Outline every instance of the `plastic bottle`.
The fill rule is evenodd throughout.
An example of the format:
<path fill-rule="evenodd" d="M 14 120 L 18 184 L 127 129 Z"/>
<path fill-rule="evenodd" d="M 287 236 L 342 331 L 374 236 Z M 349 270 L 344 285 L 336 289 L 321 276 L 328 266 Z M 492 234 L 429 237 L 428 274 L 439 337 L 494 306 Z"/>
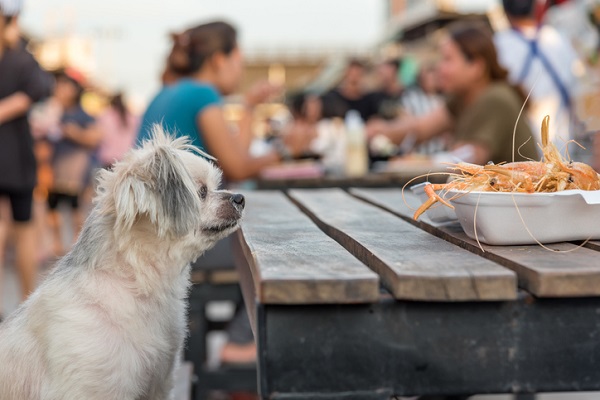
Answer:
<path fill-rule="evenodd" d="M 342 118 L 336 118 L 321 121 L 318 126 L 319 132 L 320 148 L 315 153 L 322 153 L 322 161 L 328 175 L 339 177 L 343 177 L 345 174 L 346 143 L 345 125 Z"/>
<path fill-rule="evenodd" d="M 364 176 L 368 171 L 368 154 L 365 127 L 359 112 L 355 110 L 349 110 L 345 116 L 346 136 L 345 174 L 350 177 L 357 177 Z"/>

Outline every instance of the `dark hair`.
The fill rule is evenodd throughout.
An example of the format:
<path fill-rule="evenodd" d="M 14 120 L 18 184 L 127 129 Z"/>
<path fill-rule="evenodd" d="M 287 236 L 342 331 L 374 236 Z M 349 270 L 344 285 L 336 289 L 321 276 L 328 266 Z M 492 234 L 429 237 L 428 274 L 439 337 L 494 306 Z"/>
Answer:
<path fill-rule="evenodd" d="M 461 21 L 449 25 L 448 30 L 450 38 L 459 48 L 464 57 L 469 61 L 473 61 L 478 59 L 482 60 L 485 64 L 489 77 L 492 82 L 508 82 L 508 70 L 499 63 L 498 57 L 491 30 L 485 25 L 475 22 Z M 522 101 L 526 97 L 521 87 L 512 85 Z"/>
<path fill-rule="evenodd" d="M 1 4 L 0 5 L 0 18 L 1 16 L 3 20 L 5 25 L 9 25 L 12 21 L 14 19 L 14 15 L 6 15 Z"/>
<path fill-rule="evenodd" d="M 505 12 L 507 16 L 518 17 L 527 17 L 531 16 L 534 6 L 535 0 L 502 0 L 502 4 Z"/>
<path fill-rule="evenodd" d="M 110 105 L 118 114 L 120 118 L 123 127 L 127 127 L 128 123 L 128 111 L 123 99 L 123 95 L 121 92 L 117 92 L 110 100 Z"/>
<path fill-rule="evenodd" d="M 382 64 L 388 65 L 392 67 L 397 71 L 399 70 L 402 64 L 402 60 L 400 59 L 388 59 Z"/>
<path fill-rule="evenodd" d="M 179 77 L 188 76 L 198 71 L 211 56 L 217 53 L 229 54 L 237 47 L 237 34 L 235 28 L 227 23 L 219 21 L 209 23 L 200 25 L 189 29 L 181 33 L 172 35 L 173 42 L 173 46 L 167 60 L 167 69 L 163 75 L 163 81 L 175 80 Z"/>
<path fill-rule="evenodd" d="M 305 105 L 307 96 L 306 92 L 300 91 L 298 92 L 294 92 L 287 96 L 286 104 L 292 114 L 296 118 L 302 115 L 303 109 Z"/>
<path fill-rule="evenodd" d="M 367 65 L 365 61 L 358 58 L 352 58 L 348 61 L 347 68 L 348 69 L 354 67 L 365 69 L 367 68 Z"/>
<path fill-rule="evenodd" d="M 77 80 L 73 77 L 68 74 L 65 70 L 58 70 L 53 73 L 56 82 L 61 81 L 69 82 L 71 84 L 75 87 L 76 91 L 74 102 L 78 105 L 81 101 L 81 99 L 84 92 L 84 88 L 82 84 Z"/>

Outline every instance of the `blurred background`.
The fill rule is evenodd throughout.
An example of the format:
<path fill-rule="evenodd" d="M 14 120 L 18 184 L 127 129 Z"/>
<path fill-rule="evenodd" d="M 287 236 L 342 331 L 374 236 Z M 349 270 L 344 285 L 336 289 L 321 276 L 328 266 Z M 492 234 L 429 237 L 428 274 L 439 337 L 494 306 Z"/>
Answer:
<path fill-rule="evenodd" d="M 440 42 L 450 24 L 463 19 L 480 21 L 494 33 L 513 30 L 499 0 L 172 0 L 51 0 L 25 0 L 17 18 L 23 46 L 14 47 L 31 53 L 41 68 L 55 76 L 45 95 L 34 96 L 19 116 L 31 125 L 29 149 L 37 178 L 33 197 L 32 215 L 22 220 L 28 224 L 29 248 L 19 248 L 21 231 L 10 226 L 15 210 L 4 195 L 0 195 L 0 268 L 0 290 L 0 319 L 14 310 L 57 258 L 69 250 L 91 206 L 96 171 L 121 158 L 145 129 L 140 119 L 155 96 L 170 86 L 161 80 L 177 34 L 207 21 L 222 20 L 235 26 L 244 60 L 243 75 L 236 91 L 223 94 L 223 116 L 231 125 L 240 124 L 232 140 L 243 141 L 243 118 L 251 118 L 250 137 L 233 158 L 255 166 L 252 174 L 221 164 L 229 184 L 257 188 L 248 178 L 262 180 L 263 188 L 287 189 L 292 178 L 311 178 L 306 185 L 346 187 L 375 182 L 396 187 L 418 175 L 440 168 L 436 155 L 454 160 L 461 154 L 452 147 L 452 133 L 441 128 L 439 137 L 418 146 L 411 132 L 395 142 L 379 132 L 445 106 L 444 91 L 436 72 L 441 58 Z M 588 162 L 600 171 L 600 83 L 599 64 L 600 0 L 535 0 L 535 22 L 552 28 L 573 52 L 572 62 L 558 66 L 568 77 L 571 100 L 569 128 L 564 130 L 563 144 L 573 139 L 584 146 L 571 148 L 574 159 Z M 249 364 L 253 368 L 256 351 L 250 331 L 246 347 L 235 347 L 231 357 L 218 349 L 232 336 L 224 336 L 201 357 L 213 367 L 221 363 Z M 261 95 L 251 108 L 242 93 L 251 93 L 257 82 L 266 82 L 279 89 L 274 96 Z M 215 309 L 217 315 L 244 314 L 239 293 L 234 305 Z M 208 147 L 210 153 L 219 157 L 236 146 Z M 297 150 L 291 158 L 272 137 Z M 390 179 L 359 180 L 382 172 Z M 513 117 L 503 132 L 512 133 Z M 548 54 L 553 59 L 568 58 L 562 54 Z M 19 266 L 19 253 L 29 255 Z M 344 102 L 341 112 L 329 112 Z M 0 83 L 11 81 L 7 75 L 0 77 Z M 539 131 L 539 122 L 534 123 L 531 131 Z M 520 81 L 527 92 L 530 82 Z M 24 168 L 14 163 L 12 172 Z M 352 180 L 327 180 L 330 176 Z M 0 120 L 0 129 L 9 125 Z M 256 383 L 251 369 L 250 382 Z M 0 5 L 14 0 L 0 0 Z"/>
<path fill-rule="evenodd" d="M 324 64 L 333 58 L 351 55 L 367 55 L 381 37 L 382 29 L 391 15 L 390 4 L 383 0 L 326 1 L 312 0 L 294 0 L 283 2 L 275 0 L 246 1 L 242 0 L 208 1 L 175 0 L 170 2 L 137 0 L 125 2 L 114 0 L 99 2 L 88 0 L 60 0 L 49 2 L 42 0 L 26 1 L 21 23 L 41 64 L 48 69 L 70 66 L 79 70 L 100 88 L 111 90 L 121 89 L 129 93 L 132 101 L 140 111 L 159 87 L 159 77 L 171 45 L 169 33 L 203 22 L 222 18 L 238 27 L 241 46 L 244 50 L 247 66 L 242 92 L 250 83 L 264 77 L 284 81 L 287 87 L 296 87 L 310 82 Z"/>
<path fill-rule="evenodd" d="M 159 77 L 170 49 L 170 34 L 206 21 L 222 19 L 236 26 L 246 62 L 244 79 L 239 92 L 244 92 L 252 83 L 265 78 L 276 83 L 283 83 L 288 90 L 306 88 L 324 91 L 335 85 L 344 72 L 346 60 L 354 57 L 375 61 L 397 57 L 403 57 L 401 77 L 406 87 L 414 82 L 419 66 L 435 59 L 435 49 L 440 29 L 450 22 L 465 16 L 479 16 L 490 21 L 494 29 L 503 29 L 508 25 L 499 0 L 320 0 L 260 0 L 248 1 L 240 0 L 208 1 L 174 0 L 170 2 L 133 0 L 125 3 L 117 0 L 98 2 L 87 0 L 30 0 L 25 3 L 20 19 L 23 34 L 29 42 L 29 47 L 43 68 L 50 70 L 70 67 L 84 75 L 89 92 L 84 100 L 85 107 L 94 114 L 104 107 L 107 94 L 122 91 L 127 93 L 127 103 L 136 113 L 142 113 L 150 99 L 160 88 Z M 558 7 L 550 7 L 546 20 L 570 38 L 581 57 L 595 64 L 598 39 L 597 20 L 598 4 L 593 0 L 546 1 Z"/>

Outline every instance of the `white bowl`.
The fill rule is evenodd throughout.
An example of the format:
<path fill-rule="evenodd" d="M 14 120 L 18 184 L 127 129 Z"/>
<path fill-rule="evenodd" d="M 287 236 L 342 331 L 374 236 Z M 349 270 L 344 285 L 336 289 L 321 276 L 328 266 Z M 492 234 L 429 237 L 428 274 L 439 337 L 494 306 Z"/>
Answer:
<path fill-rule="evenodd" d="M 446 197 L 452 198 L 451 203 L 455 208 L 455 212 L 464 231 L 471 239 L 476 239 L 475 227 L 477 231 L 477 238 L 480 242 L 493 245 L 518 245 L 592 239 L 600 239 L 600 191 L 571 190 L 552 193 L 514 193 L 450 191 Z"/>

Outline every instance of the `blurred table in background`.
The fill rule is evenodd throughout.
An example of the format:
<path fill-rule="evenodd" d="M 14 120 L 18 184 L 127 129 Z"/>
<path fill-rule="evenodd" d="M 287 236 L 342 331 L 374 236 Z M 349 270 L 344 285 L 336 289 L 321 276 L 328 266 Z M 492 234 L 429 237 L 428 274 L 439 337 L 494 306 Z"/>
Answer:
<path fill-rule="evenodd" d="M 427 160 L 400 160 L 375 162 L 370 172 L 364 176 L 358 177 L 351 177 L 338 175 L 326 174 L 322 165 L 314 161 L 299 161 L 266 168 L 256 181 L 257 189 L 266 190 L 283 190 L 293 188 L 320 188 L 381 187 L 401 187 L 414 178 L 413 184 L 428 181 L 434 183 L 446 182 L 447 174 L 436 174 L 442 172 L 448 172 L 447 165 L 434 163 Z"/>

